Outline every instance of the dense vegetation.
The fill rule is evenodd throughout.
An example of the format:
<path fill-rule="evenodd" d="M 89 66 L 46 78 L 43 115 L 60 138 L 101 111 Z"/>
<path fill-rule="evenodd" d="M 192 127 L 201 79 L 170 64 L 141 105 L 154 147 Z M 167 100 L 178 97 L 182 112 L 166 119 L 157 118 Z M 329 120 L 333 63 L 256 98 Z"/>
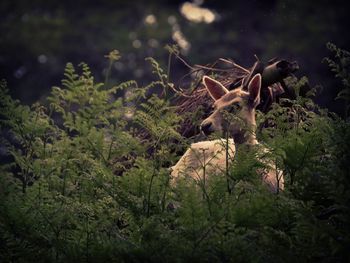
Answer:
<path fill-rule="evenodd" d="M 263 165 L 255 158 L 255 149 L 238 148 L 237 155 L 228 172 L 231 189 L 228 193 L 226 177 L 218 176 L 204 184 L 181 182 L 177 185 L 170 184 L 169 167 L 175 163 L 192 140 L 181 137 L 177 131 L 183 117 L 177 115 L 171 103 L 173 98 L 167 76 L 155 60 L 149 59 L 157 80 L 142 88 L 134 81 L 125 82 L 110 88 L 95 82 L 88 66 L 82 63 L 77 68 L 67 63 L 61 87 L 54 87 L 45 105 L 37 103 L 29 108 L 10 98 L 5 81 L 1 83 L 0 103 L 1 129 L 6 138 L 0 142 L 6 144 L 11 161 L 1 165 L 0 190 L 0 257 L 2 262 L 189 262 L 321 262 L 340 262 L 349 260 L 348 251 L 350 244 L 349 206 L 350 196 L 349 154 L 350 150 L 350 126 L 348 120 L 319 108 L 312 100 L 314 89 L 294 100 L 284 100 L 265 115 L 258 113 L 259 130 L 258 139 L 271 149 L 269 156 L 285 172 L 286 190 L 273 195 L 262 184 L 255 170 Z M 326 60 L 335 74 L 343 80 L 344 87 L 338 98 L 345 100 L 348 113 L 350 53 L 329 45 L 335 56 Z M 308 79 L 288 80 L 298 94 Z M 116 51 L 108 56 L 112 63 L 120 57 Z M 123 92 L 128 96 L 120 97 Z"/>

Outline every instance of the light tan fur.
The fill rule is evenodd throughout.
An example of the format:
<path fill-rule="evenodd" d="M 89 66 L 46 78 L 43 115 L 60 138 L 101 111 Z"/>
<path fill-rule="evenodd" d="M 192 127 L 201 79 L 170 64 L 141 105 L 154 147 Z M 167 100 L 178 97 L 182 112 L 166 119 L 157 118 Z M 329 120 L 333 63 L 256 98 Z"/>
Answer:
<path fill-rule="evenodd" d="M 226 130 L 235 140 L 229 138 L 229 162 L 231 163 L 236 150 L 235 143 L 241 143 L 249 145 L 255 145 L 259 144 L 255 135 L 256 124 L 255 115 L 255 109 L 260 101 L 261 75 L 258 74 L 253 77 L 248 86 L 248 91 L 244 91 L 241 87 L 232 91 L 228 91 L 222 84 L 207 76 L 203 76 L 203 82 L 214 101 L 213 108 L 213 113 L 206 119 L 201 124 L 202 131 L 207 134 L 214 132 L 223 132 Z M 207 175 L 222 173 L 226 170 L 226 147 L 223 139 L 210 141 L 204 141 L 193 144 L 180 159 L 176 165 L 172 167 L 172 177 L 175 181 L 180 176 L 185 175 L 199 181 L 204 175 L 204 167 Z M 266 169 L 259 169 L 258 172 L 262 175 L 262 179 L 273 193 L 284 189 L 284 180 L 282 172 L 276 168 L 271 160 L 266 160 L 266 158 L 258 157 L 267 167 Z M 227 121 L 224 114 L 225 111 L 229 111 L 232 106 L 236 106 L 234 114 L 235 119 Z M 260 152 L 262 156 L 267 153 L 268 149 L 260 145 Z"/>
<path fill-rule="evenodd" d="M 218 139 L 216 140 L 204 141 L 193 143 L 180 159 L 175 166 L 172 167 L 172 178 L 174 182 L 181 176 L 195 179 L 197 181 L 206 180 L 205 175 L 211 175 L 217 173 L 222 173 L 225 171 L 226 163 L 226 140 L 222 139 Z M 230 160 L 234 157 L 235 151 L 235 145 L 233 139 L 228 139 L 228 155 Z"/>

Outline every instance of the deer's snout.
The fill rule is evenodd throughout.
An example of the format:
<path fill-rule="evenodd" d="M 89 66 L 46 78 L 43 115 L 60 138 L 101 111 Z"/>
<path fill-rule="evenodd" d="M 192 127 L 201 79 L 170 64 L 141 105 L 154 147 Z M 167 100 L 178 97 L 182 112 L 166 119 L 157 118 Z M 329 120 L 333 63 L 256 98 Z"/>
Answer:
<path fill-rule="evenodd" d="M 213 126 L 211 122 L 204 122 L 206 123 L 202 123 L 200 127 L 202 132 L 207 136 L 209 135 L 214 131 Z"/>

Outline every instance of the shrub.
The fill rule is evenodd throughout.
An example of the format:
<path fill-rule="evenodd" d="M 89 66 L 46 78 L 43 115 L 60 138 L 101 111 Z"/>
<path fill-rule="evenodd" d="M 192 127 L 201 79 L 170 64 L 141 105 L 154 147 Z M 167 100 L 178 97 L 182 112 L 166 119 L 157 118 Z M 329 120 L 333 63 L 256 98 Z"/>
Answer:
<path fill-rule="evenodd" d="M 71 64 L 67 64 L 61 87 L 54 87 L 46 103 L 24 106 L 9 97 L 5 82 L 1 82 L 1 132 L 6 135 L 2 141 L 6 147 L 10 161 L 1 165 L 0 202 L 0 256 L 3 262 L 189 262 L 337 262 L 349 260 L 346 249 L 350 246 L 349 207 L 350 193 L 348 161 L 349 157 L 350 127 L 348 122 L 314 104 L 311 98 L 313 90 L 306 96 L 276 104 L 268 114 L 258 116 L 258 123 L 270 123 L 257 135 L 271 150 L 270 157 L 286 174 L 286 191 L 273 195 L 262 187 L 253 168 L 258 166 L 254 149 L 241 148 L 229 174 L 233 180 L 232 192 L 228 192 L 225 177 L 216 177 L 204 188 L 199 188 L 194 184 L 181 182 L 175 187 L 169 184 L 170 174 L 168 168 L 179 158 L 178 153 L 185 150 L 190 141 L 176 132 L 181 119 L 171 105 L 171 93 L 167 76 L 155 60 L 150 59 L 155 74 L 159 79 L 144 87 L 139 87 L 135 81 L 130 81 L 108 88 L 101 84 L 96 84 L 87 64 L 80 64 L 78 70 Z M 303 78 L 293 84 L 296 91 L 308 80 Z M 328 59 L 333 70 L 337 65 Z M 337 53 L 341 58 L 349 53 Z M 124 91 L 128 96 L 119 97 Z M 118 59 L 117 55 L 108 59 Z"/>

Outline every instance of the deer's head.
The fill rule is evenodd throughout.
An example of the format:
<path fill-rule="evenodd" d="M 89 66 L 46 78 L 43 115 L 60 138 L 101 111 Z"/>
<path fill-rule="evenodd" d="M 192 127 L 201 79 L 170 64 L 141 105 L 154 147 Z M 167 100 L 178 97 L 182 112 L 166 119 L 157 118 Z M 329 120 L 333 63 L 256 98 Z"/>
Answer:
<path fill-rule="evenodd" d="M 207 76 L 203 76 L 203 82 L 213 100 L 213 111 L 211 115 L 202 122 L 201 127 L 202 132 L 206 135 L 208 135 L 214 132 L 227 132 L 234 138 L 236 142 L 243 142 L 254 143 L 256 142 L 254 133 L 256 124 L 255 119 L 255 109 L 260 102 L 261 76 L 260 74 L 256 74 L 251 80 L 248 85 L 248 91 L 244 91 L 242 87 L 229 91 L 219 82 Z"/>

